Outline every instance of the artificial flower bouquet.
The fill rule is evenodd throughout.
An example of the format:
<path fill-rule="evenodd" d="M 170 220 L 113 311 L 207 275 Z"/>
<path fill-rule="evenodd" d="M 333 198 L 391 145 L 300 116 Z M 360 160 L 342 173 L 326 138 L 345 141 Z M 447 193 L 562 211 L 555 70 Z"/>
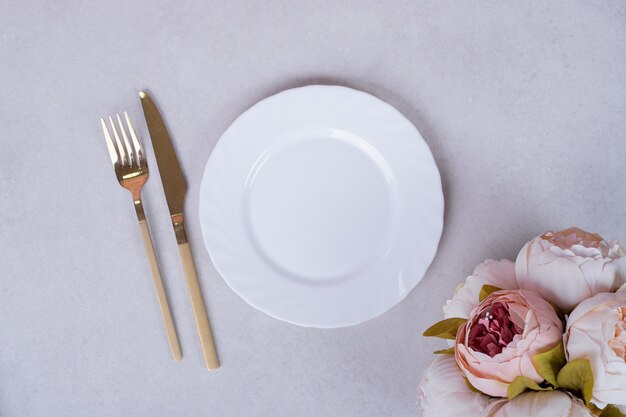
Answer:
<path fill-rule="evenodd" d="M 547 232 L 524 245 L 515 262 L 489 260 L 479 265 L 444 307 L 444 320 L 427 329 L 423 335 L 453 340 L 450 348 L 436 351 L 437 357 L 423 374 L 419 388 L 419 399 L 424 417 L 591 417 L 626 417 L 626 254 L 618 241 L 608 243 L 600 236 L 574 227 L 560 232 Z"/>

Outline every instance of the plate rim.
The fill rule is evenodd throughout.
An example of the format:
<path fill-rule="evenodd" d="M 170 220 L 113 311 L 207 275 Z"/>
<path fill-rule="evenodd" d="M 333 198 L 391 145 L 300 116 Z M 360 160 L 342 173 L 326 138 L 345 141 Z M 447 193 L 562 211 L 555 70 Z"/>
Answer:
<path fill-rule="evenodd" d="M 376 96 L 367 92 L 340 85 L 327 85 L 311 84 L 287 89 L 266 97 L 253 104 L 235 118 L 220 136 L 205 165 L 199 190 L 199 218 L 204 245 L 215 269 L 232 291 L 239 296 L 251 306 L 275 319 L 303 327 L 322 328 L 337 328 L 354 326 L 381 316 L 402 302 L 419 284 L 427 273 L 437 254 L 443 233 L 445 214 L 445 199 L 440 171 L 431 149 L 419 130 L 408 118 L 392 105 Z M 205 225 L 209 221 L 203 218 L 203 207 L 211 202 L 206 201 L 205 181 L 210 170 L 211 162 L 215 155 L 219 155 L 219 149 L 223 147 L 225 142 L 223 139 L 242 117 L 248 115 L 258 106 L 286 94 L 313 89 L 320 89 L 342 91 L 342 94 L 359 95 L 367 100 L 374 100 L 390 109 L 399 116 L 403 123 L 410 125 L 416 134 L 415 139 L 424 146 L 432 162 L 432 168 L 437 180 L 436 195 L 440 198 L 436 202 L 439 206 L 437 220 L 439 226 L 436 233 L 437 237 L 433 239 L 432 252 L 424 262 L 425 267 L 423 272 L 414 281 L 411 287 L 389 304 L 377 309 L 375 313 L 364 315 L 360 319 L 348 320 L 335 320 L 335 324 L 310 321 L 302 321 L 297 318 L 276 314 L 274 309 L 268 309 L 259 303 L 245 291 L 241 291 L 228 277 L 230 273 L 223 269 L 224 265 L 215 261 L 215 252 L 211 250 L 212 244 L 207 237 L 210 233 Z"/>

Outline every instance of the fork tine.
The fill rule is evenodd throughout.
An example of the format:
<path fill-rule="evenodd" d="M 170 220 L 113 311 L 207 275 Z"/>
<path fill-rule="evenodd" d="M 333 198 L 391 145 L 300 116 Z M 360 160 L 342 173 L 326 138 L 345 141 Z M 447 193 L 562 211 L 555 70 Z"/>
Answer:
<path fill-rule="evenodd" d="M 119 113 L 117 113 L 116 116 L 123 140 L 126 149 L 128 154 L 128 161 L 130 166 L 137 165 L 136 158 L 136 153 L 130 143 L 124 126 L 120 117 Z"/>
<path fill-rule="evenodd" d="M 143 149 L 141 141 L 139 139 L 128 115 L 127 112 L 124 112 L 125 119 L 131 136 L 133 145 L 135 149 L 137 158 L 138 165 L 141 167 L 145 162 Z"/>
<path fill-rule="evenodd" d="M 100 118 L 107 146 L 111 161 L 113 165 L 119 163 L 118 153 L 116 149 L 115 145 L 111 138 L 110 134 L 105 122 L 104 118 Z"/>
<path fill-rule="evenodd" d="M 109 120 L 115 139 L 117 145 L 116 149 L 117 149 L 120 155 L 121 161 L 120 160 L 121 165 L 126 165 L 127 161 L 127 155 L 119 136 L 112 117 L 110 116 L 109 115 Z"/>

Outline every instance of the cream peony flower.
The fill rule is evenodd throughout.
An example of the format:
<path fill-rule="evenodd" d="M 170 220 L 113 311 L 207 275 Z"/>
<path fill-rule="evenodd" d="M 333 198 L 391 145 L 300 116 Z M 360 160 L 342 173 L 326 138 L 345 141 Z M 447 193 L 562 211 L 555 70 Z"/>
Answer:
<path fill-rule="evenodd" d="M 525 244 L 518 255 L 515 265 L 517 280 L 520 288 L 537 292 L 566 312 L 571 311 L 578 303 L 598 293 L 614 291 L 623 283 L 626 276 L 626 258 L 622 246 L 616 241 L 608 243 L 601 236 L 576 228 L 571 228 L 558 232 L 547 232 Z"/>
<path fill-rule="evenodd" d="M 473 310 L 467 323 L 459 328 L 456 339 L 455 354 L 458 365 L 473 386 L 484 393 L 496 397 L 506 397 L 509 384 L 518 376 L 525 376 L 540 384 L 544 380 L 537 372 L 532 362 L 532 356 L 550 349 L 562 341 L 563 325 L 552 305 L 533 292 L 521 290 L 501 290 L 491 294 Z"/>
<path fill-rule="evenodd" d="M 475 268 L 473 274 L 466 278 L 466 282 L 459 287 L 452 298 L 446 304 L 443 308 L 444 312 L 444 318 L 450 318 L 455 317 L 464 318 L 468 318 L 470 313 L 479 303 L 479 294 L 483 285 L 489 285 L 497 287 L 501 289 L 517 289 L 518 286 L 515 275 L 515 263 L 509 260 L 486 260 Z"/>
<path fill-rule="evenodd" d="M 530 392 L 520 395 L 509 401 L 502 400 L 492 403 L 485 412 L 484 417 L 591 417 L 593 416 L 581 401 L 561 391 L 545 391 L 541 392 Z"/>
<path fill-rule="evenodd" d="M 438 355 L 424 372 L 418 388 L 419 402 L 424 417 L 440 417 L 479 416 L 487 406 L 490 397 L 470 390 L 452 355 Z"/>
<path fill-rule="evenodd" d="M 626 291 L 622 290 L 616 293 L 600 293 L 578 305 L 568 318 L 564 340 L 568 360 L 583 358 L 590 361 L 594 377 L 593 401 L 598 407 L 603 408 L 608 404 L 612 404 L 618 407 L 622 412 L 626 414 Z"/>

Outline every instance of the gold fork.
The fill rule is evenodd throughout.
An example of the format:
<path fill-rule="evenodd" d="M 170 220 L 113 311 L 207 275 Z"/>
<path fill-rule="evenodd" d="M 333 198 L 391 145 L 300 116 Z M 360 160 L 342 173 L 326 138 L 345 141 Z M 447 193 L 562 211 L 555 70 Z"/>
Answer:
<path fill-rule="evenodd" d="M 128 114 L 124 112 L 125 119 L 131 139 L 130 141 L 120 115 L 116 114 L 119 129 L 121 133 L 122 141 L 112 117 L 108 117 L 111 129 L 116 140 L 112 140 L 104 118 L 100 118 L 109 154 L 118 180 L 121 186 L 131 192 L 135 209 L 150 265 L 160 307 L 166 330 L 168 341 L 174 360 L 179 361 L 182 356 L 180 347 L 156 257 L 144 211 L 141 196 L 142 189 L 148 178 L 148 167 L 141 142 L 137 136 Z"/>

